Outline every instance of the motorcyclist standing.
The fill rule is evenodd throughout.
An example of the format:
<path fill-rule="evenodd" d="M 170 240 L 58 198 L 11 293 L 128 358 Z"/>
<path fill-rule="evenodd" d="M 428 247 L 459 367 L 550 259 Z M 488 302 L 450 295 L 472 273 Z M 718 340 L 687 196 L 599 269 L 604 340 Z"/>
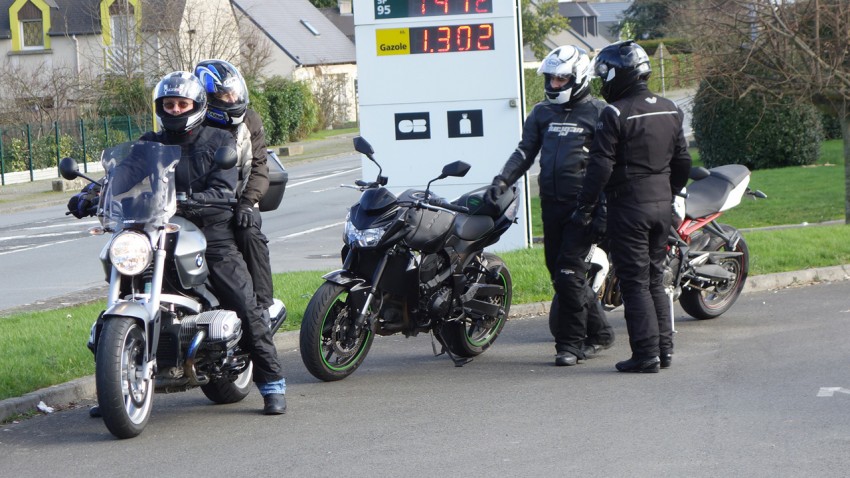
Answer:
<path fill-rule="evenodd" d="M 236 67 L 223 60 L 211 59 L 202 61 L 196 65 L 194 72 L 204 86 L 207 95 L 208 105 L 204 124 L 229 131 L 236 140 L 238 159 L 237 168 L 239 177 L 236 192 L 238 202 L 234 209 L 235 238 L 252 278 L 258 303 L 265 310 L 273 304 L 273 285 L 267 237 L 261 231 L 262 222 L 258 205 L 269 188 L 269 173 L 264 130 L 261 117 L 253 110 L 248 108 L 249 102 L 248 90 L 244 79 Z"/>
<path fill-rule="evenodd" d="M 604 233 L 605 223 L 604 208 L 599 208 L 593 230 L 577 228 L 569 222 L 570 214 L 575 208 L 588 157 L 588 149 L 593 139 L 599 113 L 605 106 L 603 102 L 590 96 L 590 59 L 583 49 L 568 45 L 555 48 L 546 56 L 538 70 L 545 78 L 546 99 L 536 105 L 524 123 L 521 141 L 487 191 L 487 199 L 493 202 L 523 175 L 533 164 L 540 152 L 540 169 L 539 181 L 544 235 L 544 247 L 546 262 L 556 294 L 558 316 L 553 331 L 556 343 L 556 366 L 575 365 L 578 361 L 594 356 L 600 349 L 610 347 L 614 340 L 613 330 L 586 279 L 587 267 L 585 260 L 593 243 Z"/>
<path fill-rule="evenodd" d="M 608 226 L 614 269 L 619 280 L 632 353 L 631 358 L 615 364 L 619 372 L 656 372 L 671 365 L 673 348 L 670 298 L 666 294 L 662 283 L 667 242 L 672 220 L 672 196 L 684 187 L 688 179 L 691 161 L 683 131 L 683 113 L 674 102 L 654 95 L 648 88 L 647 83 L 651 70 L 649 58 L 643 48 L 633 41 L 611 43 L 594 58 L 593 70 L 602 80 L 601 93 L 609 104 L 600 115 L 600 125 L 590 151 L 590 159 L 579 200 L 579 205 L 571 220 L 580 225 L 589 225 L 599 192 L 604 189 L 608 202 Z"/>

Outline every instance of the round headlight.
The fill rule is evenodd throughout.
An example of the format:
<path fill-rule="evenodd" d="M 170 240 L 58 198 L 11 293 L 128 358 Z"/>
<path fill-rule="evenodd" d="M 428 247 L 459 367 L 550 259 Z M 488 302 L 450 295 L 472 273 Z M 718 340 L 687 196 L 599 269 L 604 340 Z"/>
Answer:
<path fill-rule="evenodd" d="M 116 268 L 118 272 L 124 275 L 136 275 L 144 271 L 151 262 L 152 258 L 152 248 L 149 239 L 144 235 L 136 232 L 124 231 L 114 237 L 109 247 L 109 255 L 112 265 Z"/>

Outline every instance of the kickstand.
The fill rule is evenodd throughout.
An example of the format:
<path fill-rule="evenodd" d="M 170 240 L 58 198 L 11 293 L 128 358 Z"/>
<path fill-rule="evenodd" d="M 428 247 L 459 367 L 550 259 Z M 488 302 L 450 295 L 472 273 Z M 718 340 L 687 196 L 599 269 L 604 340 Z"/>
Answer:
<path fill-rule="evenodd" d="M 461 358 L 455 357 L 450 350 L 446 345 L 442 337 L 435 333 L 432 333 L 432 347 L 435 356 L 439 356 L 445 353 L 453 362 L 456 367 L 461 367 L 473 360 L 472 358 Z M 436 348 L 435 339 L 441 344 L 441 351 L 438 353 Z"/>

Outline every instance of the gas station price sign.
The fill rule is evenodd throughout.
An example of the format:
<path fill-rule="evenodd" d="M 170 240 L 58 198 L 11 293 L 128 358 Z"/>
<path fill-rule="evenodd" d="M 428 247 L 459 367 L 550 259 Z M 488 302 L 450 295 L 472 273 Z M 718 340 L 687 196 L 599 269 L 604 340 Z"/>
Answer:
<path fill-rule="evenodd" d="M 407 18 L 412 17 L 456 15 L 479 14 L 493 13 L 492 0 L 374 0 L 375 14 L 375 19 Z"/>
<path fill-rule="evenodd" d="M 414 54 L 447 53 L 494 50 L 494 30 L 492 22 L 482 24 L 470 24 L 384 29 L 376 30 L 376 47 L 378 56 Z"/>

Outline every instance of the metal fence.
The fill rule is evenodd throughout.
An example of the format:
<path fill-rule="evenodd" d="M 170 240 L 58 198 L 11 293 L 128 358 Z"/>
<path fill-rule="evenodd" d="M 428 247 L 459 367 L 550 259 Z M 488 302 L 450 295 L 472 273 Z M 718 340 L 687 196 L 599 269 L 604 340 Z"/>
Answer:
<path fill-rule="evenodd" d="M 84 120 L 58 121 L 47 124 L 25 124 L 0 127 L 0 181 L 1 185 L 59 177 L 58 166 L 60 159 L 68 156 L 77 160 L 84 172 L 88 172 L 89 166 L 98 164 L 102 150 L 123 142 L 136 139 L 143 133 L 152 129 L 152 119 L 147 116 L 123 116 Z"/>

